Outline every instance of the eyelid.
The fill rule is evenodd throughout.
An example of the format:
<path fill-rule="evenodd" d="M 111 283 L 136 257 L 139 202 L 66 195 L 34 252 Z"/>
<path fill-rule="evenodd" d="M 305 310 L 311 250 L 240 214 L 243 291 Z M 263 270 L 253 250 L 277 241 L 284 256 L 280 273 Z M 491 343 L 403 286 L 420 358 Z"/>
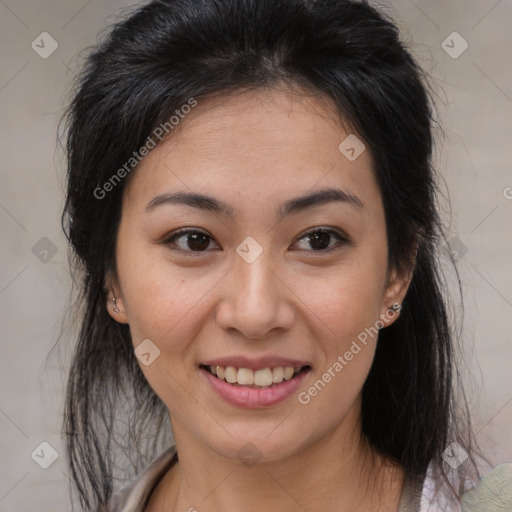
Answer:
<path fill-rule="evenodd" d="M 311 253 L 315 253 L 319 255 L 327 253 L 337 249 L 342 245 L 350 243 L 349 238 L 342 232 L 336 228 L 328 226 L 316 226 L 301 233 L 291 247 L 295 245 L 304 238 L 319 231 L 323 231 L 335 236 L 339 242 L 328 249 L 318 250 L 316 251 L 312 249 L 304 251 Z M 206 236 L 217 245 L 219 245 L 211 235 L 205 230 L 198 228 L 187 227 L 185 228 L 180 228 L 166 236 L 163 240 L 161 244 L 168 246 L 176 239 L 184 235 L 196 233 L 200 233 Z M 188 255 L 199 256 L 204 253 L 210 252 L 208 250 L 200 251 L 185 250 L 177 248 L 173 248 L 171 250 L 183 253 Z"/>
<path fill-rule="evenodd" d="M 328 253 L 341 247 L 339 245 L 350 244 L 350 238 L 340 230 L 336 228 L 328 226 L 317 226 L 307 230 L 299 235 L 296 240 L 293 244 L 292 247 L 304 238 L 311 234 L 315 233 L 319 231 L 323 231 L 335 236 L 338 240 L 338 243 L 331 247 L 327 249 L 314 251 L 313 249 L 305 250 L 310 253 L 315 253 L 319 255 Z"/>
<path fill-rule="evenodd" d="M 161 243 L 162 245 L 167 246 L 171 245 L 175 239 L 185 235 L 190 234 L 198 233 L 203 234 L 207 237 L 217 245 L 218 245 L 214 238 L 208 232 L 204 230 L 199 228 L 188 227 L 186 228 L 180 228 L 172 232 L 164 237 Z M 207 250 L 203 251 L 199 251 L 185 250 L 178 248 L 171 248 L 171 250 L 182 253 L 183 254 L 195 256 L 199 256 L 210 251 Z"/>
<path fill-rule="evenodd" d="M 184 234 L 194 233 L 198 232 L 206 235 L 211 237 L 208 232 L 200 228 L 190 227 L 185 227 L 183 228 L 179 228 L 174 231 L 173 231 L 164 237 L 164 240 L 170 240 Z"/>

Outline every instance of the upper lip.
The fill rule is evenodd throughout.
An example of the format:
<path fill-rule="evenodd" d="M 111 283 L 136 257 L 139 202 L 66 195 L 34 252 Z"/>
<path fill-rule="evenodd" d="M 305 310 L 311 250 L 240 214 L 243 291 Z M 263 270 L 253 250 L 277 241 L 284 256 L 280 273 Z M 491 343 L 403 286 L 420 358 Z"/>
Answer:
<path fill-rule="evenodd" d="M 209 360 L 201 364 L 208 366 L 220 366 L 224 367 L 231 366 L 238 368 L 246 368 L 255 370 L 267 368 L 284 367 L 298 367 L 311 366 L 308 362 L 276 356 L 265 356 L 257 358 L 250 358 L 242 356 L 228 356 Z"/>

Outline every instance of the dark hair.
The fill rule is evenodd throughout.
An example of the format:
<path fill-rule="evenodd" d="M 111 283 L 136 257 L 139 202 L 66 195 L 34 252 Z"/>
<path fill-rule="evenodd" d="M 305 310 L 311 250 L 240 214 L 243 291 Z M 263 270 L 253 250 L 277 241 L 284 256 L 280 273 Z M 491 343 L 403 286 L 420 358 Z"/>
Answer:
<path fill-rule="evenodd" d="M 114 27 L 88 58 L 67 114 L 68 181 L 63 226 L 71 245 L 76 272 L 80 272 L 81 326 L 69 376 L 63 427 L 70 471 L 84 509 L 105 503 L 113 493 L 114 449 L 123 447 L 136 472 L 152 457 L 170 431 L 165 406 L 150 387 L 136 361 L 128 326 L 115 322 L 106 311 L 105 276 L 115 272 L 115 243 L 126 179 L 117 180 L 103 199 L 97 193 L 146 141 L 148 136 L 181 106 L 215 94 L 226 95 L 237 91 L 285 86 L 330 99 L 342 121 L 352 128 L 371 152 L 375 174 L 384 203 L 390 269 L 412 269 L 416 246 L 417 250 L 412 280 L 399 318 L 389 327 L 381 330 L 373 365 L 363 389 L 362 433 L 376 451 L 401 464 L 409 475 L 424 476 L 430 462 L 446 480 L 449 476 L 441 453 L 455 440 L 472 455 L 473 437 L 465 398 L 455 393 L 458 380 L 453 349 L 457 336 L 449 317 L 447 287 L 440 269 L 440 250 L 446 243 L 439 211 L 437 178 L 433 167 L 434 131 L 434 104 L 428 78 L 399 38 L 399 32 L 393 20 L 364 1 L 338 0 L 158 0 L 141 7 Z M 472 456 L 457 470 L 462 476 L 475 461 Z"/>

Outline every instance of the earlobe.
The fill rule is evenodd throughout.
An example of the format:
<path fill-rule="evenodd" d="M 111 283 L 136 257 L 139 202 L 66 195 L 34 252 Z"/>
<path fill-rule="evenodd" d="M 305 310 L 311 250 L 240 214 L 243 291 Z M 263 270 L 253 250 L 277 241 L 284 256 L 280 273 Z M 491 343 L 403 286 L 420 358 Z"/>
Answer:
<path fill-rule="evenodd" d="M 106 298 L 106 307 L 109 314 L 115 321 L 126 324 L 128 321 L 125 308 L 123 299 L 116 287 L 112 282 L 112 278 L 107 277 L 105 284 Z"/>
<path fill-rule="evenodd" d="M 113 291 L 112 304 L 112 306 L 114 313 L 120 313 L 121 311 L 117 306 L 117 300 Z"/>
<path fill-rule="evenodd" d="M 107 296 L 107 310 L 111 317 L 118 322 L 124 324 L 128 323 L 127 317 L 122 299 L 116 295 L 114 289 L 111 289 Z"/>
<path fill-rule="evenodd" d="M 379 322 L 380 324 L 379 330 L 390 325 L 395 321 L 399 314 L 402 309 L 402 304 L 396 302 L 390 306 L 386 311 L 386 312 L 381 314 Z"/>
<path fill-rule="evenodd" d="M 397 320 L 403 307 L 402 303 L 409 287 L 412 277 L 412 270 L 408 272 L 400 273 L 395 270 L 392 274 L 390 281 L 389 281 L 383 296 L 383 311 L 381 311 L 380 318 L 381 328 L 389 326 Z"/>
<path fill-rule="evenodd" d="M 113 310 L 115 313 L 119 313 L 120 311 L 117 307 L 116 299 L 115 294 L 112 299 L 113 305 Z"/>

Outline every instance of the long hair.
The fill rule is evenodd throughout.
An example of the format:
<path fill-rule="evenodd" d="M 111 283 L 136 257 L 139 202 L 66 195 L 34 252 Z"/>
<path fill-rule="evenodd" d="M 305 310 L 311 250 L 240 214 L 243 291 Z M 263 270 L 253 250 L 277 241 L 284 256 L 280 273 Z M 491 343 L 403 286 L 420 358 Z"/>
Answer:
<path fill-rule="evenodd" d="M 443 462 L 442 453 L 453 440 L 459 443 L 471 456 L 457 471 L 463 476 L 473 462 L 473 440 L 465 397 L 456 393 L 458 378 L 454 353 L 457 337 L 449 316 L 449 297 L 439 258 L 446 241 L 440 216 L 438 178 L 433 164 L 435 108 L 429 79 L 399 38 L 399 31 L 390 17 L 361 0 L 157 0 L 141 7 L 114 26 L 87 58 L 66 116 L 67 194 L 62 220 L 80 289 L 81 323 L 68 379 L 63 427 L 70 473 L 84 510 L 106 503 L 113 492 L 116 452 L 123 450 L 136 472 L 155 455 L 170 434 L 164 405 L 148 384 L 135 358 L 129 328 L 114 321 L 106 311 L 105 275 L 115 272 L 114 251 L 126 178 L 113 181 L 111 176 L 138 172 L 125 166 L 153 131 L 193 98 L 200 103 L 201 98 L 252 89 L 286 86 L 328 98 L 334 104 L 341 121 L 352 127 L 371 152 L 374 172 L 384 203 L 390 269 L 410 269 L 417 248 L 412 280 L 399 319 L 380 332 L 374 362 L 362 392 L 362 433 L 376 451 L 401 464 L 409 475 L 424 475 L 430 463 L 445 480 L 454 472 Z M 110 180 L 108 195 L 103 186 Z"/>

